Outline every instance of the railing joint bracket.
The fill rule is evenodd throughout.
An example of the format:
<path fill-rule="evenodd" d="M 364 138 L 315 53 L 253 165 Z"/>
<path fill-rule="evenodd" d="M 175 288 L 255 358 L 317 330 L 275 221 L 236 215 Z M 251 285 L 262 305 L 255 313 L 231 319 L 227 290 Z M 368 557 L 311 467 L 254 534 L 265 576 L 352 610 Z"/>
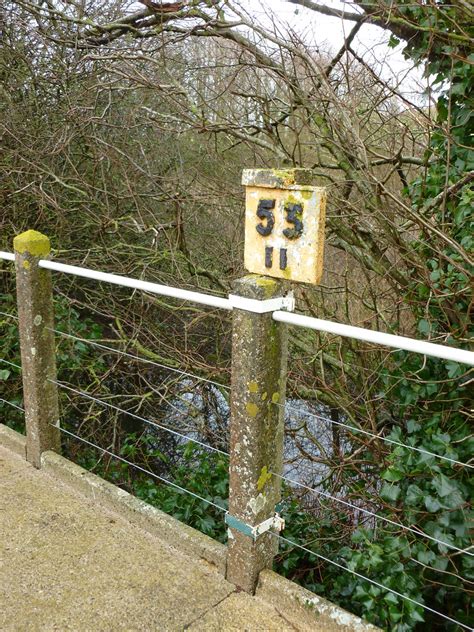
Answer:
<path fill-rule="evenodd" d="M 295 300 L 292 292 L 289 292 L 286 296 L 271 298 L 272 299 L 259 300 L 232 294 L 229 294 L 228 299 L 233 309 L 239 309 L 255 313 L 260 314 L 283 310 L 293 312 L 295 308 Z"/>
<path fill-rule="evenodd" d="M 271 529 L 275 530 L 277 532 L 282 531 L 285 527 L 285 520 L 276 512 L 272 517 L 254 526 L 249 525 L 243 521 L 227 513 L 225 516 L 225 522 L 227 526 L 240 532 L 256 541 L 258 537 L 262 535 Z"/>

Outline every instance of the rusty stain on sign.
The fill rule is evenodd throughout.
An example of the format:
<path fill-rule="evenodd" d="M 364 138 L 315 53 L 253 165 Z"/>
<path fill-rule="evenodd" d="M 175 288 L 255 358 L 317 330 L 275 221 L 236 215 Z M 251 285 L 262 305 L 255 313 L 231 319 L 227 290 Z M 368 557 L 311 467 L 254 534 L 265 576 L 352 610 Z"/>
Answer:
<path fill-rule="evenodd" d="M 303 169 L 251 169 L 243 171 L 242 183 L 246 186 L 245 257 L 245 267 L 250 272 L 285 279 L 315 284 L 319 283 L 322 275 L 326 195 L 326 188 L 313 186 L 314 178 L 311 170 Z"/>

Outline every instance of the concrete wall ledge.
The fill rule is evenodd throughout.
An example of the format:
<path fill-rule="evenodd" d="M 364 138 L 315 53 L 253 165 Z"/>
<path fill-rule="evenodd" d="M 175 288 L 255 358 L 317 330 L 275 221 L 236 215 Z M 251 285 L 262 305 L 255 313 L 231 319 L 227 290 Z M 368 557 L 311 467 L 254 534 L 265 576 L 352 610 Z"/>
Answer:
<path fill-rule="evenodd" d="M 42 470 L 56 479 L 107 509 L 119 514 L 133 524 L 177 549 L 195 558 L 203 559 L 215 566 L 217 571 L 225 576 L 227 547 L 130 494 L 124 490 L 87 471 L 54 452 L 45 452 L 42 456 Z M 294 621 L 294 628 L 302 632 L 312 632 L 316 629 L 323 629 L 327 632 L 380 632 L 379 628 L 367 623 L 337 606 L 290 581 L 270 570 L 265 570 L 260 573 L 256 597 L 273 606 L 280 612 L 284 612 L 289 621 Z M 26 453 L 26 437 L 0 423 L 0 444 L 25 459 Z"/>
<path fill-rule="evenodd" d="M 195 558 L 201 558 L 214 565 L 221 574 L 225 576 L 226 560 L 226 546 L 177 520 L 171 516 L 148 504 L 122 489 L 53 452 L 49 451 L 42 454 L 42 470 L 89 499 L 120 515 L 136 526 L 157 537 L 171 546 Z M 26 437 L 0 423 L 0 444 L 23 458 L 26 458 Z"/>
<path fill-rule="evenodd" d="M 8 449 L 18 455 L 24 459 L 26 459 L 26 437 L 1 423 L 0 424 L 0 445 Z"/>
<path fill-rule="evenodd" d="M 326 632 L 381 632 L 380 628 L 366 622 L 336 605 L 270 570 L 264 570 L 260 572 L 256 596 L 283 612 L 287 618 L 289 612 L 298 624 L 297 629 L 311 631 L 322 629 Z"/>

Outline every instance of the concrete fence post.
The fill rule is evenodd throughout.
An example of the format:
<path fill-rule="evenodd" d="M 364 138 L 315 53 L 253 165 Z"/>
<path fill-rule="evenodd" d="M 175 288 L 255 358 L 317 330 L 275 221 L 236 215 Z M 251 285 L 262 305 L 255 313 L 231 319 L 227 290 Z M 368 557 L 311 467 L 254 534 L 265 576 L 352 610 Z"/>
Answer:
<path fill-rule="evenodd" d="M 284 432 L 284 411 L 286 380 L 287 348 L 287 327 L 273 321 L 271 312 L 260 314 L 235 307 L 233 312 L 232 366 L 231 420 L 230 425 L 230 477 L 228 525 L 229 535 L 226 578 L 252 595 L 255 591 L 260 571 L 265 568 L 271 568 L 273 559 L 278 549 L 278 538 L 266 532 L 254 539 L 245 533 L 246 527 L 254 527 L 273 517 L 276 505 L 280 499 L 280 479 L 270 474 L 282 472 Z M 250 275 L 237 281 L 234 287 L 234 295 L 259 301 L 284 296 L 282 281 L 262 276 Z"/>
<path fill-rule="evenodd" d="M 55 344 L 52 329 L 54 325 L 54 314 L 51 277 L 50 271 L 40 268 L 39 261 L 50 254 L 50 243 L 48 237 L 36 231 L 29 230 L 14 238 L 14 243 L 22 371 L 26 429 L 26 458 L 37 468 L 41 467 L 41 453 L 48 450 L 60 452 L 60 430 L 52 425 L 58 422 L 59 414 L 57 386 L 49 380 L 56 380 Z"/>

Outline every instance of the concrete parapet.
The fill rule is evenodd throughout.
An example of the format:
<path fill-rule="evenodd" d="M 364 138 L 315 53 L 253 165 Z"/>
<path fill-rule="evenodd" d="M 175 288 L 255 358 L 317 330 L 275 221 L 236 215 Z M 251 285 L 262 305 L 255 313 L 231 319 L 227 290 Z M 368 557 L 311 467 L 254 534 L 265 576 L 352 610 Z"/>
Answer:
<path fill-rule="evenodd" d="M 312 632 L 316 630 L 324 630 L 324 632 L 382 632 L 379 628 L 346 611 L 338 606 L 292 582 L 272 571 L 265 569 L 260 573 L 258 585 L 255 595 L 270 605 L 275 606 L 281 612 L 285 612 L 285 617 L 301 632 Z"/>
<path fill-rule="evenodd" d="M 25 459 L 26 459 L 26 437 L 23 435 L 0 423 L 0 445 L 6 448 Z"/>

